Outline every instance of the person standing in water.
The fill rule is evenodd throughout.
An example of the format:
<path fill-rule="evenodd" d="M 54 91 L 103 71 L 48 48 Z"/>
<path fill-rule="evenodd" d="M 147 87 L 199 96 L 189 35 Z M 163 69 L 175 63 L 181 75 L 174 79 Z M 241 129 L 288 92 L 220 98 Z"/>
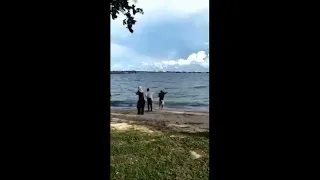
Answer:
<path fill-rule="evenodd" d="M 137 104 L 138 114 L 143 115 L 144 113 L 145 101 L 144 96 L 144 92 L 141 86 L 138 87 L 138 92 L 137 90 L 136 95 L 138 95 L 138 100 Z"/>
<path fill-rule="evenodd" d="M 169 93 L 168 92 L 164 92 L 161 90 L 158 96 L 159 98 L 159 109 L 162 110 L 164 105 L 164 98 L 165 94 Z"/>
<path fill-rule="evenodd" d="M 152 105 L 153 97 L 153 93 L 149 91 L 149 88 L 147 88 L 147 92 L 146 95 L 147 99 L 148 111 L 150 111 L 150 108 L 152 113 Z"/>

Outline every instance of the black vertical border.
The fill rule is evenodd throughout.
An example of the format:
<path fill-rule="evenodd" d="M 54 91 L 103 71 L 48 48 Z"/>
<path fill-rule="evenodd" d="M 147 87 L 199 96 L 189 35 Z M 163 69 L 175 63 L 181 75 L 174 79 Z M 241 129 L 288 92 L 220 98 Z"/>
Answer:
<path fill-rule="evenodd" d="M 227 25 L 228 19 L 227 14 L 228 10 L 226 6 L 226 2 L 224 1 L 214 0 L 216 1 L 209 1 L 210 8 L 209 11 L 210 16 L 209 19 L 209 36 L 210 42 L 209 46 L 210 56 L 210 95 L 209 93 L 210 101 L 210 121 L 209 125 L 210 137 L 210 179 L 225 179 L 223 178 L 225 168 L 224 163 L 224 120 L 222 111 L 223 107 L 223 102 L 222 98 L 224 94 L 222 83 L 223 83 L 224 71 L 222 70 L 223 66 L 223 62 L 226 61 L 226 50 L 227 46 L 226 37 Z"/>
<path fill-rule="evenodd" d="M 9 54 L 11 66 L 5 66 L 10 72 L 7 77 L 11 83 L 12 94 L 6 94 L 13 106 L 13 111 L 6 122 L 11 124 L 2 126 L 9 131 L 6 136 L 10 145 L 4 145 L 11 154 L 5 153 L 9 161 L 3 160 L 12 171 L 9 176 L 16 179 L 26 178 L 37 179 L 110 179 L 110 31 L 109 1 L 104 3 L 80 2 L 66 2 L 18 3 L 2 6 L 10 12 L 5 12 L 7 20 L 10 24 L 4 26 L 7 31 L 5 35 L 8 39 L 7 47 L 13 48 Z"/>

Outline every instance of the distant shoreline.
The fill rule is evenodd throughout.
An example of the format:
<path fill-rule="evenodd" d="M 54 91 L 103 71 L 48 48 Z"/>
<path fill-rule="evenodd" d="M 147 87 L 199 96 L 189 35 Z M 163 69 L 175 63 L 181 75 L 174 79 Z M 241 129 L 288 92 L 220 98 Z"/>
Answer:
<path fill-rule="evenodd" d="M 178 108 L 168 107 L 164 107 L 163 110 L 159 110 L 159 108 L 158 107 L 154 107 L 154 110 L 157 111 L 173 111 L 190 112 L 198 112 L 209 113 L 209 107 L 190 108 L 181 108 L 183 107 Z M 136 107 L 120 107 L 110 106 L 110 110 L 119 110 L 117 111 L 125 110 L 123 111 L 128 110 L 136 110 Z M 146 112 L 147 108 L 147 107 L 145 107 L 144 109 Z"/>
<path fill-rule="evenodd" d="M 110 71 L 111 74 L 129 74 L 144 73 L 210 73 L 208 72 L 194 72 L 180 71 L 182 72 L 178 71 L 162 71 L 164 72 L 158 71 Z"/>

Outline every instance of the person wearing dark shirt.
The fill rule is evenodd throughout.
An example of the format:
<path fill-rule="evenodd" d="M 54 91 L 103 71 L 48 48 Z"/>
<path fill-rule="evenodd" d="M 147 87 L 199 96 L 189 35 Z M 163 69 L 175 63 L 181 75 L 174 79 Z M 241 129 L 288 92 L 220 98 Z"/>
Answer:
<path fill-rule="evenodd" d="M 138 99 L 137 106 L 138 114 L 143 115 L 144 113 L 145 101 L 144 96 L 144 92 L 141 86 L 138 87 L 138 92 L 137 90 L 136 95 L 138 95 Z"/>
<path fill-rule="evenodd" d="M 165 94 L 169 93 L 168 92 L 164 92 L 161 90 L 158 96 L 159 98 L 159 109 L 162 110 L 164 105 L 164 98 Z"/>

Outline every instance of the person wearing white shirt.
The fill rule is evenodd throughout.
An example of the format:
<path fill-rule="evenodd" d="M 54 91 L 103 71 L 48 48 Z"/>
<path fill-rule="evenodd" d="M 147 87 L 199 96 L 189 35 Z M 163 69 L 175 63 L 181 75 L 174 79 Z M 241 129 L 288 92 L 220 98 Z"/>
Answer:
<path fill-rule="evenodd" d="M 153 93 L 149 91 L 149 88 L 147 88 L 147 92 L 146 95 L 148 107 L 148 111 L 150 111 L 150 108 L 152 113 L 152 107 Z"/>

